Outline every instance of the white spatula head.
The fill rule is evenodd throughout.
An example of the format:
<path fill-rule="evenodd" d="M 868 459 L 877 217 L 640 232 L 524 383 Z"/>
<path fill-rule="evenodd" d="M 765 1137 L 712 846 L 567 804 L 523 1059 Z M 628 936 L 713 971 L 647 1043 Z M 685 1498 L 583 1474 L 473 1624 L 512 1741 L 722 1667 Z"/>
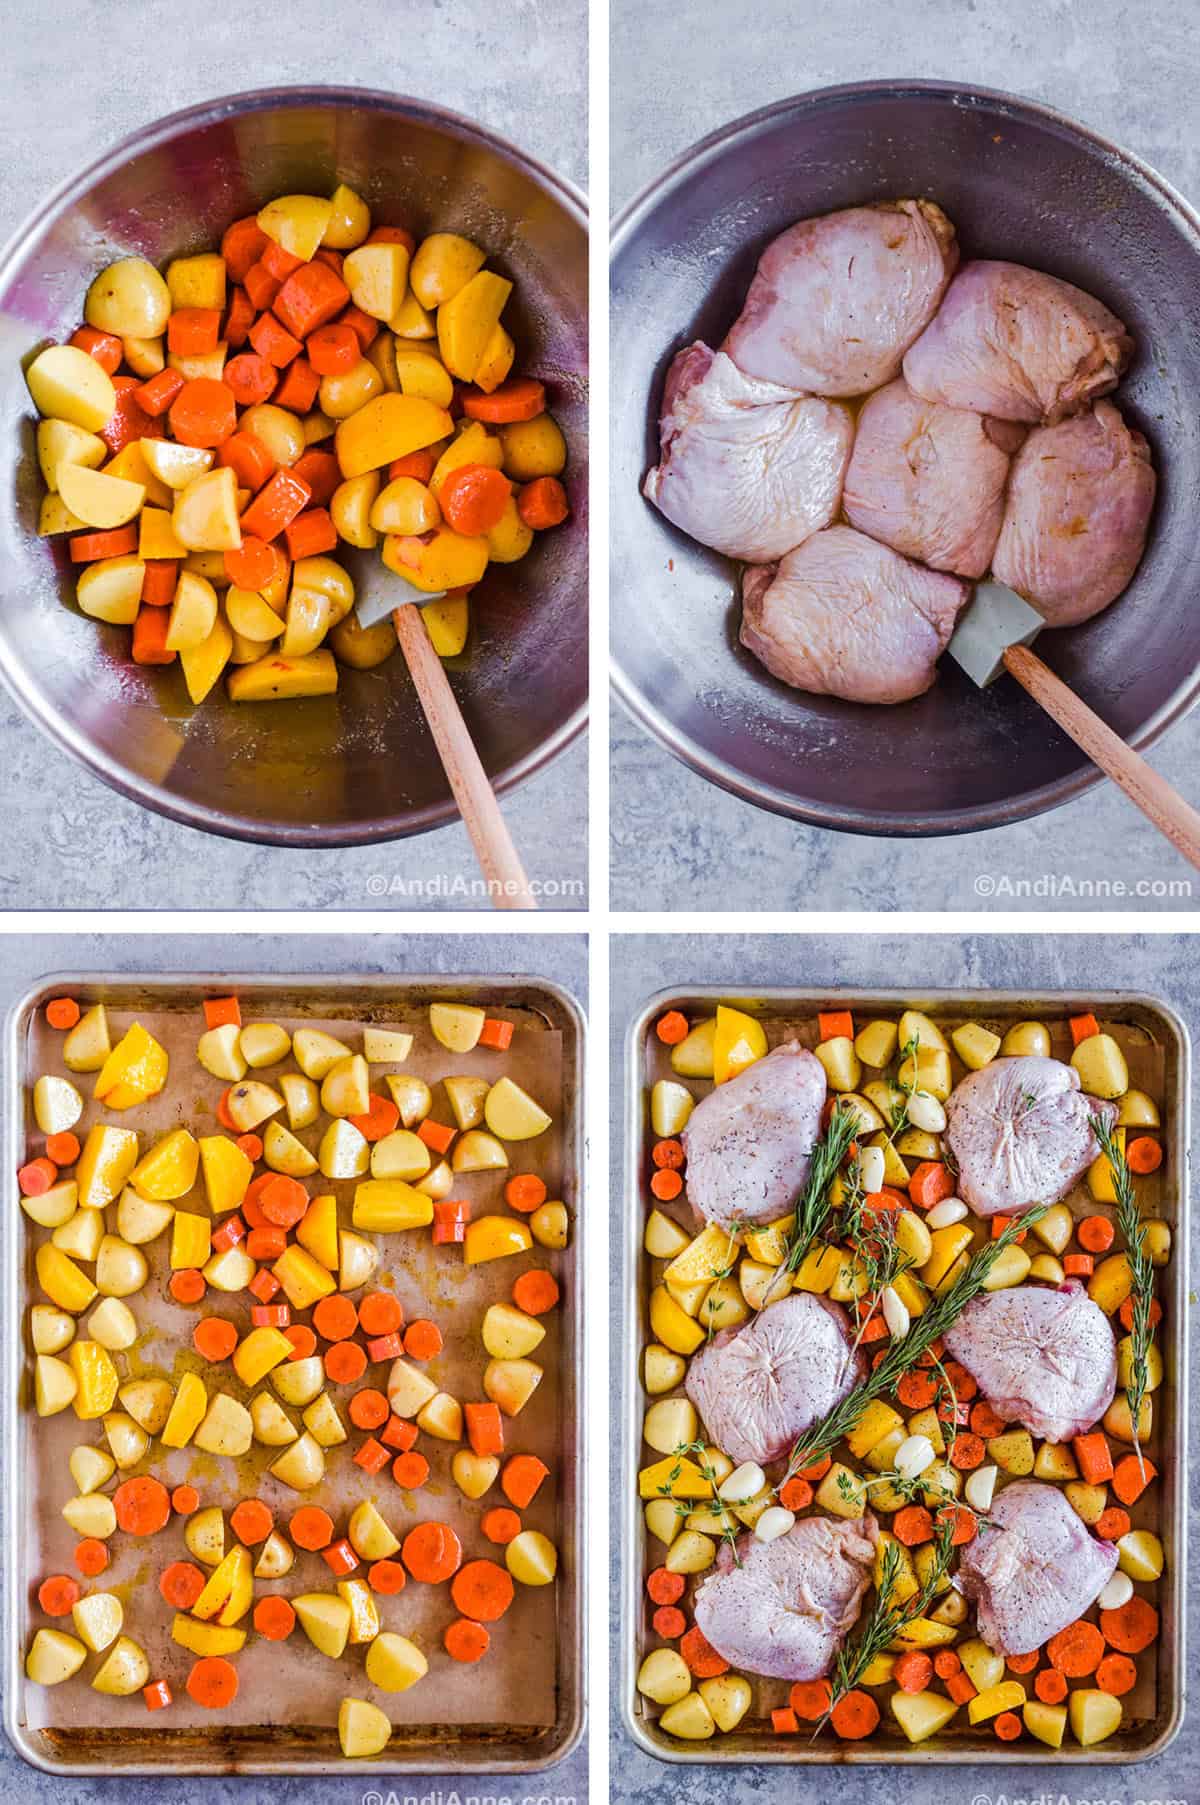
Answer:
<path fill-rule="evenodd" d="M 370 585 L 365 592 L 360 588 L 354 611 L 359 627 L 365 630 L 390 617 L 393 610 L 406 603 L 412 603 L 419 607 L 444 599 L 446 592 L 431 593 L 417 588 L 400 575 L 380 565 L 371 572 Z"/>
<path fill-rule="evenodd" d="M 1043 617 L 1008 586 L 992 580 L 976 584 L 974 598 L 960 617 L 947 647 L 948 652 L 978 687 L 985 688 L 1004 673 L 1004 652 L 1012 646 L 1031 644 L 1045 625 Z"/>

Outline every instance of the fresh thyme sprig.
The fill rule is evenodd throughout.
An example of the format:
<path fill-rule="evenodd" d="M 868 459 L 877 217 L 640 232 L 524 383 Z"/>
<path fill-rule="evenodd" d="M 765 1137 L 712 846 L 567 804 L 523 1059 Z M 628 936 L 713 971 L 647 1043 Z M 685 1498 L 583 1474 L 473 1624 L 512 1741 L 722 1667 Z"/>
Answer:
<path fill-rule="evenodd" d="M 905 1602 L 895 1597 L 903 1566 L 900 1545 L 893 1540 L 886 1542 L 881 1556 L 875 1603 L 857 1637 L 840 1648 L 834 1665 L 829 1708 L 817 1727 L 818 1732 L 838 1702 L 856 1687 L 873 1660 L 887 1650 L 908 1621 L 924 1615 L 950 1565 L 954 1552 L 954 1513 L 937 1524 L 932 1557 L 919 1591 Z"/>
<path fill-rule="evenodd" d="M 1149 1351 L 1153 1341 L 1152 1309 L 1154 1298 L 1154 1276 L 1152 1263 L 1145 1249 L 1145 1229 L 1129 1165 L 1107 1122 L 1094 1112 L 1091 1117 L 1093 1131 L 1112 1172 L 1118 1227 L 1124 1240 L 1132 1279 L 1129 1380 L 1126 1390 L 1134 1446 L 1143 1478 L 1145 1467 L 1138 1426 L 1145 1398 L 1149 1390 Z"/>
<path fill-rule="evenodd" d="M 830 1190 L 845 1157 L 860 1128 L 857 1112 L 839 1101 L 835 1105 L 825 1132 L 815 1143 L 807 1179 L 796 1204 L 795 1220 L 780 1269 L 782 1273 L 794 1274 L 800 1267 L 830 1215 Z"/>
<path fill-rule="evenodd" d="M 920 1038 L 919 1033 L 910 1037 L 898 1050 L 897 1057 L 899 1061 L 896 1084 L 903 1094 L 903 1101 L 895 1106 L 892 1113 L 892 1121 L 886 1137 L 892 1141 L 909 1126 L 908 1108 L 915 1091 L 919 1088 L 919 1060 Z M 906 1063 L 909 1067 L 909 1075 L 906 1081 L 903 1075 Z"/>
<path fill-rule="evenodd" d="M 712 1487 L 712 1500 L 677 1501 L 676 1514 L 686 1518 L 698 1504 L 710 1505 L 712 1514 L 717 1516 L 721 1525 L 720 1536 L 728 1545 L 735 1565 L 742 1565 L 736 1542 L 743 1526 L 733 1517 L 728 1506 L 719 1494 L 719 1478 L 706 1445 L 701 1440 L 678 1445 L 673 1451 L 675 1464 L 670 1471 L 666 1484 L 661 1489 L 663 1495 L 670 1496 L 672 1487 L 682 1470 L 682 1459 L 692 1456 L 700 1472 Z"/>
<path fill-rule="evenodd" d="M 956 1321 L 968 1303 L 978 1296 L 1000 1256 L 1021 1234 L 1044 1216 L 1046 1207 L 1039 1205 L 1012 1219 L 996 1238 L 978 1249 L 961 1274 L 944 1294 L 931 1300 L 928 1310 L 914 1319 L 907 1333 L 892 1345 L 872 1372 L 823 1418 L 805 1430 L 792 1447 L 780 1488 L 800 1469 L 828 1453 L 855 1427 L 870 1401 L 889 1390 Z"/>

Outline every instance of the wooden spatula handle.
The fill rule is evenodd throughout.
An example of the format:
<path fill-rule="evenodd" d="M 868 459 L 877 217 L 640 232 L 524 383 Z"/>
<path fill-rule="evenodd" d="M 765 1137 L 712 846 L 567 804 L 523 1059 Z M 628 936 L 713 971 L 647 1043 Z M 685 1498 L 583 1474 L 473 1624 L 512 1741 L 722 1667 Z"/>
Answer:
<path fill-rule="evenodd" d="M 1028 647 L 1012 646 L 1003 654 L 1006 668 L 1088 756 L 1120 786 L 1151 823 L 1170 840 L 1192 865 L 1200 870 L 1200 813 L 1187 802 L 1107 725 Z"/>
<path fill-rule="evenodd" d="M 537 904 L 493 791 L 440 660 L 429 639 L 418 606 L 407 602 L 392 612 L 400 645 L 453 793 L 485 877 L 494 887 L 490 897 L 498 909 L 536 910 Z"/>

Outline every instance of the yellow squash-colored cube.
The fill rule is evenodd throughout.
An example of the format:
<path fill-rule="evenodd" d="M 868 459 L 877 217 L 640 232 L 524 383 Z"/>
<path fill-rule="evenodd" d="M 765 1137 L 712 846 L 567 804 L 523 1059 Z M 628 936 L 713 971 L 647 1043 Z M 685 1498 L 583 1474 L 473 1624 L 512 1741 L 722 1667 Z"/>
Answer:
<path fill-rule="evenodd" d="M 297 1242 L 330 1272 L 336 1271 L 339 1264 L 337 1201 L 335 1194 L 325 1194 L 312 1199 L 304 1216 L 295 1232 Z"/>
<path fill-rule="evenodd" d="M 166 1051 L 140 1023 L 135 1022 L 108 1056 L 97 1078 L 94 1093 L 96 1100 L 111 1109 L 130 1108 L 161 1092 L 167 1081 L 169 1063 Z"/>
<path fill-rule="evenodd" d="M 253 1175 L 253 1163 L 233 1139 L 223 1135 L 201 1137 L 199 1144 L 199 1155 L 208 1202 L 213 1215 L 220 1215 L 236 1209 L 241 1203 Z"/>
<path fill-rule="evenodd" d="M 526 1224 L 509 1217 L 487 1215 L 469 1222 L 466 1229 L 464 1252 L 466 1264 L 473 1265 L 519 1253 L 529 1251 L 532 1245 L 532 1236 Z"/>
<path fill-rule="evenodd" d="M 669 1455 L 639 1471 L 639 1495 L 643 1500 L 664 1497 L 682 1499 L 706 1499 L 712 1497 L 714 1488 L 711 1481 L 688 1456 Z"/>
<path fill-rule="evenodd" d="M 89 1130 L 76 1169 L 79 1205 L 84 1208 L 102 1209 L 117 1198 L 137 1163 L 139 1146 L 137 1132 L 98 1124 Z"/>
<path fill-rule="evenodd" d="M 76 1378 L 77 1388 L 73 1403 L 76 1415 L 82 1420 L 95 1420 L 110 1411 L 117 1394 L 119 1378 L 116 1368 L 107 1350 L 92 1340 L 76 1340 L 68 1350 L 66 1358 Z"/>
<path fill-rule="evenodd" d="M 322 1297 L 330 1294 L 337 1289 L 336 1278 L 303 1247 L 293 1245 L 288 1247 L 271 1268 L 293 1308 L 300 1310 L 308 1309 Z"/>
<path fill-rule="evenodd" d="M 278 1365 L 290 1359 L 294 1350 L 291 1342 L 278 1328 L 263 1326 L 252 1329 L 241 1341 L 235 1350 L 232 1359 L 233 1366 L 242 1382 L 248 1389 L 253 1387 Z"/>
<path fill-rule="evenodd" d="M 49 1298 L 61 1309 L 77 1315 L 87 1308 L 97 1295 L 97 1287 L 69 1256 L 50 1242 L 44 1242 L 38 1248 L 35 1257 L 35 1269 L 39 1285 Z"/>
<path fill-rule="evenodd" d="M 430 1225 L 433 1218 L 433 1200 L 404 1180 L 392 1178 L 366 1180 L 356 1187 L 352 1211 L 352 1220 L 354 1228 L 371 1232 L 391 1232 Z"/>
<path fill-rule="evenodd" d="M 195 1374 L 185 1373 L 181 1380 L 161 1435 L 163 1446 L 170 1448 L 180 1448 L 187 1445 L 207 1412 L 208 1400 L 205 1386 Z"/>
<path fill-rule="evenodd" d="M 186 1129 L 180 1128 L 169 1133 L 144 1155 L 132 1172 L 130 1182 L 140 1195 L 155 1201 L 171 1201 L 185 1195 L 196 1181 L 200 1152 L 196 1141 Z"/>
<path fill-rule="evenodd" d="M 198 1269 L 204 1265 L 211 1253 L 211 1224 L 209 1220 L 196 1214 L 177 1210 L 173 1218 L 170 1264 L 172 1270 Z"/>

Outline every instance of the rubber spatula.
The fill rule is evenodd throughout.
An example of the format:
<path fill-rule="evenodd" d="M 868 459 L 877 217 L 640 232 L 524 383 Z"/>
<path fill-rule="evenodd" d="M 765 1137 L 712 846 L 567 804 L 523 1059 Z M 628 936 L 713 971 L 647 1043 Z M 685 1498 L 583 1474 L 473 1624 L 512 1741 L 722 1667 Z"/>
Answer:
<path fill-rule="evenodd" d="M 1007 671 L 1079 746 L 1126 794 L 1156 828 L 1163 833 L 1193 866 L 1200 869 L 1200 814 L 1088 707 L 1029 647 L 1046 624 L 1042 617 L 1016 593 L 998 582 L 978 583 L 973 600 L 961 616 L 947 648 L 950 654 L 979 688 L 985 688 Z"/>
<path fill-rule="evenodd" d="M 394 574 L 358 599 L 355 611 L 359 626 L 366 629 L 391 616 L 406 663 L 453 794 L 496 907 L 511 910 L 536 910 L 537 904 L 492 787 L 439 657 L 434 649 L 421 616 L 421 608 L 445 596 L 421 592 Z"/>

